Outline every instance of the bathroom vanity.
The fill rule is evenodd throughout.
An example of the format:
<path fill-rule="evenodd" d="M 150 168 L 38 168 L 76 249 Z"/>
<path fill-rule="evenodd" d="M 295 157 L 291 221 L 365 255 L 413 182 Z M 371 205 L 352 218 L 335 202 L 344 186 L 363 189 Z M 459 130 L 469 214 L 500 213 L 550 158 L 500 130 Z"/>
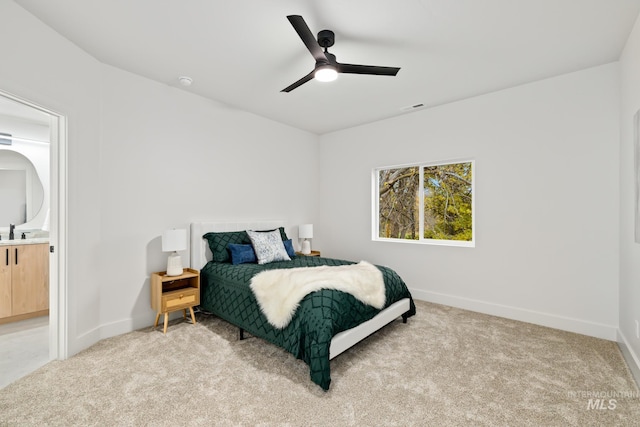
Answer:
<path fill-rule="evenodd" d="M 48 315 L 49 311 L 49 246 L 48 239 L 33 238 L 22 240 L 0 240 L 0 324 L 41 316 Z"/>

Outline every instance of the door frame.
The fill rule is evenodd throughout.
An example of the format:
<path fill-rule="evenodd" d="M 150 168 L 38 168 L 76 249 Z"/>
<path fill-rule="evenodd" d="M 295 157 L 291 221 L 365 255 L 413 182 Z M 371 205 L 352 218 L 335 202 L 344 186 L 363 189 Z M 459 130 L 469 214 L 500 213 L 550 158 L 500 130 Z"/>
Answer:
<path fill-rule="evenodd" d="M 67 207 L 68 182 L 67 155 L 67 117 L 50 109 L 10 93 L 0 90 L 0 95 L 11 100 L 48 114 L 50 118 L 50 196 L 49 200 L 50 210 L 50 220 L 49 243 L 50 247 L 49 278 L 49 360 L 66 359 L 68 355 L 68 304 L 67 281 Z"/>

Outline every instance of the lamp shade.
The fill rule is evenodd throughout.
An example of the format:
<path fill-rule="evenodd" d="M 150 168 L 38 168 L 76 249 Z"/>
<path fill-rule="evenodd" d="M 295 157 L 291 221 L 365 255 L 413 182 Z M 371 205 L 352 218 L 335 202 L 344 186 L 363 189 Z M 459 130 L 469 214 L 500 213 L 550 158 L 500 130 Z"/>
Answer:
<path fill-rule="evenodd" d="M 187 236 L 186 229 L 171 229 L 164 232 L 162 236 L 162 251 L 164 252 L 181 251 L 187 249 Z"/>
<path fill-rule="evenodd" d="M 313 224 L 304 224 L 299 226 L 299 238 L 305 239 L 312 238 L 313 238 Z"/>

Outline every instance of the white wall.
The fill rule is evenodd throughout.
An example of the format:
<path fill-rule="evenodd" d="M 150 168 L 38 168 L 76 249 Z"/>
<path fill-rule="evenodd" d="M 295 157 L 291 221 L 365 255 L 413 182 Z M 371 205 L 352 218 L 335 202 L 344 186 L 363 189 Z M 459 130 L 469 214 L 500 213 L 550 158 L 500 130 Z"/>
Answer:
<path fill-rule="evenodd" d="M 165 270 L 167 254 L 161 252 L 161 233 L 168 228 L 188 228 L 189 222 L 198 220 L 279 219 L 287 221 L 289 236 L 296 237 L 298 224 L 313 221 L 317 208 L 318 169 L 317 164 L 318 136 L 262 118 L 105 65 L 103 69 L 104 83 L 100 162 L 100 257 L 102 261 L 100 268 L 100 337 L 109 336 L 149 325 L 155 316 L 150 307 L 149 276 L 151 272 Z M 189 253 L 185 251 L 182 255 L 187 266 Z M 312 159 L 310 163 L 295 160 Z"/>
<path fill-rule="evenodd" d="M 3 18 L 3 23 L 0 27 L 0 52 L 2 52 L 3 64 L 0 68 L 0 89 L 67 116 L 69 121 L 68 136 L 68 252 L 69 262 L 67 267 L 68 277 L 68 353 L 72 354 L 93 343 L 89 341 L 82 342 L 79 337 L 99 325 L 99 284 L 96 278 L 100 260 L 98 253 L 100 242 L 100 231 L 96 226 L 99 222 L 99 175 L 96 171 L 99 159 L 100 67 L 99 63 L 18 6 L 14 2 L 2 1 L 0 5 L 0 14 Z"/>
<path fill-rule="evenodd" d="M 317 209 L 318 163 L 296 163 L 297 158 L 317 159 L 317 136 L 228 108 L 168 86 L 159 84 L 101 64 L 46 26 L 12 2 L 0 2 L 3 24 L 0 28 L 0 50 L 3 54 L 3 65 L 0 69 L 0 89 L 67 116 L 68 122 L 68 354 L 72 355 L 102 338 L 151 324 L 155 316 L 149 307 L 149 273 L 165 269 L 166 255 L 161 252 L 159 236 L 166 228 L 187 226 L 191 220 L 204 219 L 265 218 L 286 220 L 293 227 L 299 223 L 314 222 Z"/>
<path fill-rule="evenodd" d="M 636 366 L 636 376 L 640 370 L 640 340 L 636 334 L 636 322 L 640 321 L 640 244 L 634 242 L 635 200 L 635 192 L 633 130 L 632 126 L 634 114 L 640 109 L 640 19 L 636 24 L 628 40 L 620 60 L 621 78 L 621 109 L 620 120 L 621 138 L 620 163 L 620 324 L 621 340 L 634 355 Z"/>
<path fill-rule="evenodd" d="M 365 259 L 390 266 L 398 271 L 418 298 L 615 340 L 618 319 L 618 65 L 611 64 L 474 98 L 323 136 L 320 142 L 321 169 L 321 219 L 314 232 L 314 246 L 326 255 L 351 259 Z M 476 161 L 475 176 L 476 248 L 447 247 L 371 241 L 371 172 L 374 167 L 473 157 Z"/>

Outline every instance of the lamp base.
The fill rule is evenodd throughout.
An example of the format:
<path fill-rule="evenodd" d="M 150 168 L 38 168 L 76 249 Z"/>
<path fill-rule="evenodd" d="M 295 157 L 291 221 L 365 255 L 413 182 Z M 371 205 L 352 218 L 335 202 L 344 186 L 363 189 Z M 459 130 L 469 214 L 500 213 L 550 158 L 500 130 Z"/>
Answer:
<path fill-rule="evenodd" d="M 306 239 L 302 241 L 301 246 L 301 253 L 305 255 L 309 255 L 311 252 L 311 248 L 309 240 L 306 240 Z"/>
<path fill-rule="evenodd" d="M 180 256 L 177 252 L 173 252 L 168 256 L 166 275 L 169 276 L 178 276 L 183 274 L 183 269 Z"/>

